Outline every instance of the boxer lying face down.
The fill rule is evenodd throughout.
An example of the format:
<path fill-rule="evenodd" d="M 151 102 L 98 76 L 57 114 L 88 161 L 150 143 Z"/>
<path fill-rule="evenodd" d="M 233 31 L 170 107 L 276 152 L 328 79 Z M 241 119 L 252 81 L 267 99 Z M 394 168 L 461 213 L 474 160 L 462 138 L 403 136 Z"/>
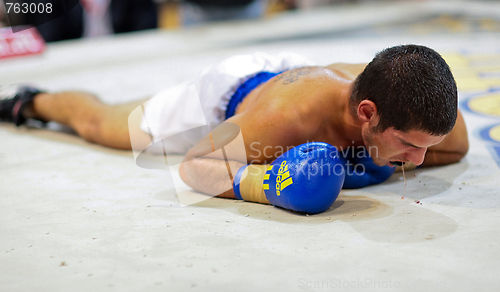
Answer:
<path fill-rule="evenodd" d="M 3 120 L 21 124 L 28 119 L 58 122 L 69 126 L 88 141 L 119 149 L 144 148 L 166 136 L 166 129 L 175 127 L 178 120 L 186 120 L 191 113 L 182 109 L 182 100 L 197 95 L 212 131 L 206 135 L 188 151 L 180 169 L 181 176 L 186 183 L 198 191 L 212 195 L 271 204 L 300 212 L 315 213 L 327 210 L 336 198 L 341 188 L 356 188 L 383 182 L 395 171 L 395 166 L 404 164 L 408 167 L 442 165 L 457 162 L 468 152 L 468 140 L 464 120 L 457 108 L 457 91 L 454 79 L 447 65 L 438 53 L 426 47 L 411 45 L 389 48 L 377 54 L 369 64 L 352 64 L 338 63 L 325 66 L 312 66 L 290 58 L 274 59 L 255 56 L 225 62 L 193 85 L 183 85 L 152 98 L 141 106 L 143 117 L 129 119 L 129 114 L 144 101 L 114 106 L 104 104 L 91 94 L 78 92 L 44 93 L 32 88 L 23 88 L 14 97 L 0 102 L 0 113 Z M 362 171 L 352 171 L 357 166 L 362 166 Z M 220 98 L 222 102 L 213 102 L 214 98 Z M 177 115 L 180 119 L 169 119 Z M 129 136 L 134 132 L 132 142 Z M 235 142 L 240 137 L 241 143 Z"/>

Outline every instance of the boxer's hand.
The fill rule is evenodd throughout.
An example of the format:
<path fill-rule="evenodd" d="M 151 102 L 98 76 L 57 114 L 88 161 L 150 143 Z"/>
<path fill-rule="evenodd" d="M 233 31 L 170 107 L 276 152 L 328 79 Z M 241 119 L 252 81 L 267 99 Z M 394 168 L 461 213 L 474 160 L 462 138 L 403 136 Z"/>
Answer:
<path fill-rule="evenodd" d="M 353 153 L 349 151 L 344 159 L 345 167 L 345 174 L 346 174 L 343 188 L 348 189 L 354 189 L 381 183 L 387 180 L 395 171 L 395 167 L 385 166 L 380 166 L 376 165 L 368 154 L 368 152 L 364 149 L 353 154 Z"/>
<path fill-rule="evenodd" d="M 336 148 L 326 143 L 316 142 L 299 145 L 279 157 L 269 166 L 260 165 L 256 166 L 252 165 L 242 167 L 234 178 L 233 189 L 236 197 L 245 200 L 267 203 L 295 211 L 314 214 L 325 211 L 331 206 L 338 196 L 344 180 L 344 166 Z"/>

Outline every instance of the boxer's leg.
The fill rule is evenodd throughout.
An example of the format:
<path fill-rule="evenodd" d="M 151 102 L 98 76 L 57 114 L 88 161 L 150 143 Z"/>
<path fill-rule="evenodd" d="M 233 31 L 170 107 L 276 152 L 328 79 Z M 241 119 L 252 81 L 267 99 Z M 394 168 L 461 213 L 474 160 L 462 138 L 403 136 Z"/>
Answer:
<path fill-rule="evenodd" d="M 90 142 L 96 143 L 105 146 L 120 149 L 131 149 L 129 130 L 129 115 L 131 111 L 138 107 L 142 107 L 143 100 L 135 101 L 130 103 L 115 105 L 109 105 L 102 102 L 94 95 L 89 93 L 74 91 L 68 91 L 56 93 L 40 93 L 35 97 L 31 106 L 26 109 L 25 114 L 28 117 L 57 122 L 70 127 L 77 132 L 78 135 Z M 141 140 L 144 145 L 148 145 L 151 140 L 150 136 L 140 129 L 141 116 L 131 121 L 130 127 Z"/>

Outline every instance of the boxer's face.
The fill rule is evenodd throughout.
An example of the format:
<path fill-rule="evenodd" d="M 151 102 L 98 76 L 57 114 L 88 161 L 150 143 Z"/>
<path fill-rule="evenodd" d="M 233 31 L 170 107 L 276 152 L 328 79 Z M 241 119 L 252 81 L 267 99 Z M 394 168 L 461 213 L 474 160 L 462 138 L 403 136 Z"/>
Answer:
<path fill-rule="evenodd" d="M 428 147 L 440 143 L 446 135 L 436 136 L 420 130 L 399 131 L 392 127 L 390 127 L 383 131 L 379 131 L 377 128 L 380 118 L 377 111 L 376 105 L 370 100 L 364 100 L 359 103 L 357 110 L 357 117 L 361 123 L 361 134 L 364 144 L 368 150 L 370 155 L 375 163 L 380 166 L 389 164 L 391 161 L 402 162 L 411 162 L 417 165 L 422 164 Z"/>
<path fill-rule="evenodd" d="M 375 126 L 367 127 L 362 128 L 362 134 L 365 145 L 370 150 L 370 155 L 377 165 L 387 165 L 392 161 L 407 162 L 411 162 L 417 165 L 422 164 L 428 147 L 438 144 L 444 139 L 445 135 L 441 136 L 434 136 L 419 130 L 410 130 L 405 132 L 397 130 L 391 127 L 382 132 L 376 130 Z"/>

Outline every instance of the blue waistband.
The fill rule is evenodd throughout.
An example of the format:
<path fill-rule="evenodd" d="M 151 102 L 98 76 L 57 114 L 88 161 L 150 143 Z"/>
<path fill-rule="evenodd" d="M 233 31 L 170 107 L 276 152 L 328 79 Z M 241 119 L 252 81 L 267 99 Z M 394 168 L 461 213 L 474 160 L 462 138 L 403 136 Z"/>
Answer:
<path fill-rule="evenodd" d="M 273 77 L 283 72 L 274 73 L 265 71 L 257 73 L 257 74 L 240 85 L 230 99 L 228 105 L 226 109 L 225 120 L 235 115 L 236 109 L 237 107 L 250 92 L 261 84 L 267 81 Z"/>

